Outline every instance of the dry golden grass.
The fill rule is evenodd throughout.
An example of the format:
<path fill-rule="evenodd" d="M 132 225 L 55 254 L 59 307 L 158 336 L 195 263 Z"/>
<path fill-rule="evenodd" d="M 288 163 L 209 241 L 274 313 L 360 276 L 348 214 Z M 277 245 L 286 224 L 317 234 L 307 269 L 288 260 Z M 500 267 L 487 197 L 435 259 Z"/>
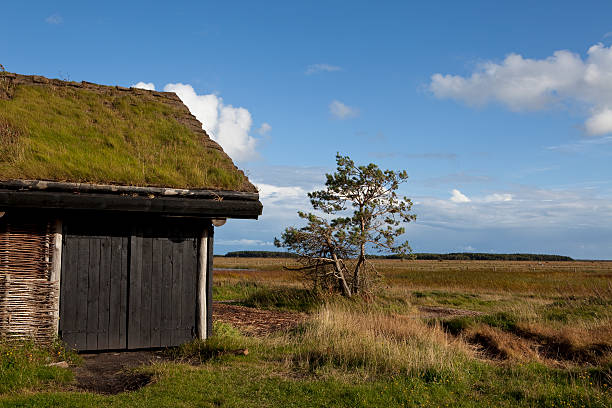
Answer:
<path fill-rule="evenodd" d="M 393 287 L 407 287 L 414 290 L 429 289 L 437 289 L 455 291 L 511 292 L 517 294 L 582 295 L 609 288 L 612 277 L 612 262 L 541 262 L 519 261 L 421 261 L 375 260 L 374 263 L 379 271 L 384 275 L 389 285 Z"/>
<path fill-rule="evenodd" d="M 538 362 L 554 366 L 603 365 L 612 363 L 612 262 L 421 261 L 375 260 L 375 264 L 384 277 L 385 286 L 380 290 L 374 303 L 348 302 L 329 301 L 312 315 L 312 320 L 298 340 L 299 352 L 295 358 L 309 368 L 330 364 L 341 367 L 359 367 L 368 373 L 375 373 L 433 369 L 440 370 L 453 370 L 469 357 L 479 356 L 507 362 Z M 277 298 L 269 306 L 295 309 L 313 302 L 298 302 L 300 288 L 307 289 L 307 285 L 296 272 L 283 270 L 283 266 L 294 265 L 292 259 L 248 258 L 215 258 L 215 268 L 233 268 L 214 272 L 217 288 L 225 288 L 226 299 L 239 299 L 242 292 L 267 307 L 262 298 L 273 292 Z M 421 307 L 449 312 L 428 320 L 419 317 Z M 454 309 L 464 312 L 478 311 L 474 313 L 453 314 Z"/>
<path fill-rule="evenodd" d="M 462 337 L 465 341 L 478 346 L 480 355 L 484 358 L 519 361 L 523 362 L 528 361 L 539 361 L 540 357 L 533 343 L 526 340 L 516 335 L 485 324 L 480 324 L 467 330 Z"/>
<path fill-rule="evenodd" d="M 601 292 L 612 292 L 612 262 L 599 261 L 549 262 L 514 261 L 441 261 L 419 260 L 414 261 L 396 260 L 372 260 L 373 264 L 383 276 L 389 290 L 398 291 L 407 290 L 440 290 L 458 292 L 472 291 L 491 294 L 500 293 L 507 294 L 564 296 L 573 295 L 597 295 Z M 284 266 L 294 267 L 298 265 L 291 259 L 265 258 L 236 258 L 214 257 L 215 268 L 226 268 L 243 269 L 243 271 L 223 271 L 216 274 L 221 278 L 244 279 L 257 279 L 260 283 L 268 282 L 272 284 L 279 280 L 285 282 L 302 282 L 297 272 L 283 270 Z"/>
<path fill-rule="evenodd" d="M 429 325 L 419 319 L 409 318 L 376 311 L 364 306 L 356 308 L 341 304 L 326 304 L 316 313 L 305 327 L 303 332 L 286 340 L 294 345 L 296 351 L 293 356 L 293 361 L 311 370 L 328 365 L 346 369 L 361 369 L 365 375 L 389 374 L 421 374 L 429 370 L 440 372 L 456 372 L 473 353 L 471 347 L 460 339 L 450 336 L 438 325 Z"/>

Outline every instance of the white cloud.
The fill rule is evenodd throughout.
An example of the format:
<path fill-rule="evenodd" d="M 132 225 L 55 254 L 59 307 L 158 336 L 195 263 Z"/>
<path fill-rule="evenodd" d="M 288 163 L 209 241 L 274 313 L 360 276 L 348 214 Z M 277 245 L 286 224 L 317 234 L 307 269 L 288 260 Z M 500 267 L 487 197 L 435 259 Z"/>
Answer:
<path fill-rule="evenodd" d="M 500 63 L 490 61 L 483 63 L 469 76 L 433 74 L 429 88 L 436 97 L 442 99 L 452 99 L 472 105 L 482 105 L 493 102 L 498 102 L 515 111 L 530 110 L 538 110 L 561 104 L 585 104 L 590 110 L 590 117 L 586 120 L 585 127 L 588 134 L 600 135 L 612 132 L 612 47 L 607 47 L 600 43 L 589 47 L 585 60 L 579 55 L 566 50 L 555 51 L 553 55 L 543 59 L 530 59 L 514 53 L 509 55 Z"/>
<path fill-rule="evenodd" d="M 333 100 L 329 106 L 330 113 L 335 117 L 339 119 L 346 119 L 357 116 L 359 112 L 358 109 L 348 106 L 341 102 L 337 100 Z"/>
<path fill-rule="evenodd" d="M 554 190 L 522 188 L 511 193 L 493 194 L 480 198 L 472 198 L 469 205 L 457 205 L 447 200 L 430 197 L 414 197 L 415 205 L 414 211 L 418 216 L 417 223 L 443 228 L 456 229 L 508 228 L 537 228 L 546 229 L 554 227 L 565 228 L 587 227 L 592 228 L 611 228 L 600 221 L 612 218 L 612 200 L 589 188 Z"/>
<path fill-rule="evenodd" d="M 151 82 L 147 83 L 141 81 L 135 84 L 131 85 L 131 88 L 137 88 L 142 89 L 155 91 L 155 87 L 154 83 Z"/>
<path fill-rule="evenodd" d="M 328 64 L 312 64 L 307 67 L 307 68 L 305 72 L 306 75 L 310 75 L 323 72 L 330 72 L 341 71 L 342 69 L 341 67 Z"/>
<path fill-rule="evenodd" d="M 513 197 L 512 194 L 505 193 L 501 194 L 499 193 L 496 193 L 485 196 L 482 201 L 490 203 L 491 202 L 503 202 L 512 201 Z"/>
<path fill-rule="evenodd" d="M 462 203 L 471 202 L 471 199 L 463 194 L 458 190 L 457 189 L 453 189 L 452 191 L 452 195 L 450 199 L 450 201 L 457 203 Z"/>
<path fill-rule="evenodd" d="M 583 186 L 560 189 L 535 189 L 527 187 L 472 198 L 468 205 L 457 204 L 444 197 L 413 196 L 414 210 L 418 217 L 416 222 L 407 224 L 407 237 L 416 252 L 434 252 L 467 251 L 510 253 L 524 252 L 569 255 L 580 259 L 595 258 L 609 259 L 612 247 L 612 226 L 602 221 L 612 219 L 612 190 L 599 188 L 595 190 Z M 259 245 L 280 236 L 286 226 L 303 226 L 303 221 L 296 216 L 297 209 L 311 211 L 305 192 L 320 188 L 312 186 L 304 181 L 301 190 L 285 184 L 286 190 L 271 184 L 259 185 L 263 196 L 264 214 L 259 220 L 232 220 L 216 231 L 215 247 L 217 253 L 239 249 L 262 249 L 279 250 L 271 246 Z M 487 201 L 486 197 L 507 194 L 513 196 L 511 201 Z M 323 183 L 322 178 L 312 177 L 312 183 Z M 275 172 L 265 179 L 276 182 Z M 242 239 L 250 240 L 240 245 Z"/>
<path fill-rule="evenodd" d="M 589 149 L 596 149 L 601 153 L 603 145 L 612 144 L 612 136 L 603 137 L 594 139 L 583 139 L 578 142 L 553 146 L 548 146 L 547 149 L 556 151 L 560 151 L 568 153 L 573 153 L 586 151 Z"/>
<path fill-rule="evenodd" d="M 63 23 L 63 18 L 60 14 L 56 13 L 47 17 L 45 20 L 46 23 L 54 25 L 58 25 Z"/>
<path fill-rule="evenodd" d="M 282 219 L 286 222 L 294 223 L 298 221 L 297 211 L 303 211 L 308 212 L 312 210 L 308 196 L 305 188 L 298 186 L 280 186 L 254 182 L 259 191 L 259 197 L 264 207 L 263 212 L 262 221 L 273 219 L 277 220 Z"/>
<path fill-rule="evenodd" d="M 164 92 L 175 92 L 196 118 L 202 123 L 203 127 L 212 139 L 219 143 L 230 157 L 237 160 L 248 160 L 257 156 L 256 147 L 257 140 L 249 134 L 252 124 L 251 114 L 247 109 L 224 104 L 222 98 L 214 94 L 198 95 L 190 84 L 174 83 L 164 86 Z"/>
<path fill-rule="evenodd" d="M 449 200 L 455 203 L 465 203 L 469 202 L 482 203 L 486 203 L 507 202 L 513 200 L 513 195 L 508 193 L 495 193 L 487 195 L 483 197 L 474 197 L 470 198 L 461 192 L 457 189 L 452 189 L 452 194 Z"/>
<path fill-rule="evenodd" d="M 269 241 L 265 241 L 257 239 L 235 239 L 231 240 L 216 240 L 215 245 L 240 246 L 245 246 L 249 247 L 258 246 L 273 246 L 273 242 Z"/>
<path fill-rule="evenodd" d="M 600 135 L 612 132 L 612 109 L 606 107 L 594 113 L 585 123 L 585 128 L 589 134 Z"/>
<path fill-rule="evenodd" d="M 267 184 L 260 183 L 256 183 L 259 193 L 260 199 L 265 201 L 272 202 L 276 202 L 289 201 L 297 199 L 302 199 L 306 197 L 307 193 L 302 187 L 294 186 L 283 187 Z"/>
<path fill-rule="evenodd" d="M 257 129 L 257 133 L 263 136 L 264 135 L 271 131 L 272 127 L 267 123 L 265 122 L 261 124 L 261 126 Z"/>

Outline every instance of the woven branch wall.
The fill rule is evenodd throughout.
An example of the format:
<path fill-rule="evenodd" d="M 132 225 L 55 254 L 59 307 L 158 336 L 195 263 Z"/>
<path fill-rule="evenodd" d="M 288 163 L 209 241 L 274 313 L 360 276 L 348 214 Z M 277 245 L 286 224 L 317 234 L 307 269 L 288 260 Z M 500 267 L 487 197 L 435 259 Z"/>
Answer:
<path fill-rule="evenodd" d="M 52 241 L 51 227 L 49 222 L 21 222 L 17 219 L 6 218 L 0 220 L 0 337 L 6 339 L 32 339 L 40 343 L 47 343 L 53 340 L 55 335 L 54 317 L 59 291 L 57 282 L 50 282 Z"/>

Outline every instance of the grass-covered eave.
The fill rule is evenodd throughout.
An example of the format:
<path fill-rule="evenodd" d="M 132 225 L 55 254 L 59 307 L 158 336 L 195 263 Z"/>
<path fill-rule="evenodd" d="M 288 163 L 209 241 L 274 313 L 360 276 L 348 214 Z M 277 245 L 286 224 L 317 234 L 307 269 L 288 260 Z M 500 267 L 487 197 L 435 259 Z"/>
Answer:
<path fill-rule="evenodd" d="M 78 84 L 23 76 L 0 76 L 0 180 L 34 180 L 127 186 L 158 187 L 205 190 L 256 192 L 255 188 L 222 150 L 202 129 L 200 124 L 174 94 L 163 93 L 95 85 L 87 83 Z"/>

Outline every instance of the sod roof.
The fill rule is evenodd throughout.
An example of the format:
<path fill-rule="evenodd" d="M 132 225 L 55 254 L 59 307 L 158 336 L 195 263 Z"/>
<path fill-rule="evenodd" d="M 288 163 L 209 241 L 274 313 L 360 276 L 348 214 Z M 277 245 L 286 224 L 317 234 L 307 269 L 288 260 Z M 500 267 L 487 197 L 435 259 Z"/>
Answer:
<path fill-rule="evenodd" d="M 80 83 L 0 72 L 0 181 L 16 180 L 42 180 L 83 183 L 257 192 L 255 188 L 216 142 L 210 139 L 200 123 L 174 93 L 158 92 L 138 89 L 99 85 L 85 82 Z"/>

